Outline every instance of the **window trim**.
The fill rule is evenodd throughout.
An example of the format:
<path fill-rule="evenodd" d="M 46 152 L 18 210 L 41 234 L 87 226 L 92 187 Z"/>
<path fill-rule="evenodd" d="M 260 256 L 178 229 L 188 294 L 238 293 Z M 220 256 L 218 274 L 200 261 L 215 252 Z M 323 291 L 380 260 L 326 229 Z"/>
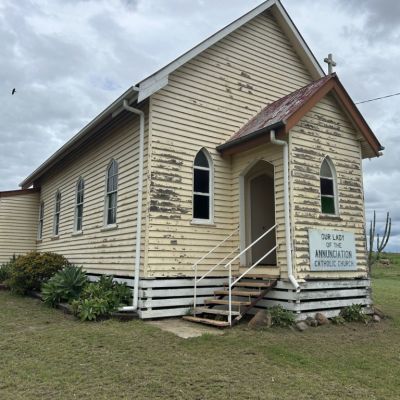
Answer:
<path fill-rule="evenodd" d="M 340 216 L 339 207 L 338 193 L 337 182 L 337 178 L 336 169 L 333 162 L 330 157 L 326 155 L 321 162 L 319 172 L 319 178 L 320 186 L 319 184 L 320 192 L 320 215 L 324 217 L 331 217 L 335 218 Z M 324 213 L 322 210 L 322 197 L 329 198 L 333 198 L 334 200 L 335 213 Z M 321 191 L 321 179 L 331 180 L 333 188 L 333 195 L 323 195 Z M 322 169 L 322 164 L 326 161 L 331 171 L 332 177 L 327 177 L 322 175 L 321 171 Z"/>
<path fill-rule="evenodd" d="M 191 224 L 202 225 L 214 225 L 214 165 L 213 160 L 210 154 L 207 149 L 204 147 L 197 151 L 193 159 L 192 170 L 192 217 Z M 209 219 L 194 218 L 194 195 L 209 196 Z M 209 193 L 197 192 L 194 191 L 194 175 L 195 169 L 209 172 Z M 195 160 L 197 156 L 202 151 L 207 160 L 209 167 L 195 166 Z"/>
<path fill-rule="evenodd" d="M 103 224 L 103 228 L 114 228 L 118 226 L 117 222 L 118 198 L 118 187 L 119 181 L 118 183 L 119 171 L 119 164 L 114 158 L 110 160 L 107 166 L 105 176 L 105 194 L 104 209 Z M 109 171 L 113 163 L 117 164 L 116 165 L 116 172 L 115 176 L 117 177 L 116 184 L 116 190 L 108 192 Z M 115 221 L 110 223 L 108 221 L 108 212 L 110 195 L 114 193 L 116 194 L 115 199 Z"/>
<path fill-rule="evenodd" d="M 61 191 L 57 189 L 55 196 L 54 214 L 53 217 L 53 237 L 59 237 L 60 233 L 60 229 L 61 211 L 61 200 L 62 202 L 61 195 Z"/>
<path fill-rule="evenodd" d="M 44 201 L 41 201 L 39 207 L 39 219 L 37 235 L 37 240 L 42 240 L 43 238 L 44 220 Z"/>
<path fill-rule="evenodd" d="M 81 177 L 79 177 L 75 187 L 75 202 L 74 219 L 73 234 L 81 234 L 83 231 L 83 215 L 84 207 L 85 185 L 85 180 Z M 80 229 L 78 229 L 78 207 L 79 207 L 82 206 L 81 225 Z M 78 198 L 80 190 L 80 184 L 82 184 L 82 202 L 78 202 Z"/>

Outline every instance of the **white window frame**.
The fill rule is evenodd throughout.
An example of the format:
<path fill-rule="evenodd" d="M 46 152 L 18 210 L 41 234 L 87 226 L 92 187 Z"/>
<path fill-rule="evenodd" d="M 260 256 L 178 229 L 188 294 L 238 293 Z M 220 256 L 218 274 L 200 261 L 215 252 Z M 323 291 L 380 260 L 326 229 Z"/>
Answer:
<path fill-rule="evenodd" d="M 75 203 L 74 225 L 74 233 L 81 233 L 83 230 L 83 216 L 84 204 L 85 186 L 85 182 L 83 178 L 81 177 L 80 176 L 76 184 Z M 79 207 L 82 207 L 81 224 L 80 229 L 78 229 L 78 213 Z M 80 202 L 79 203 L 80 184 L 82 184 L 82 201 Z"/>
<path fill-rule="evenodd" d="M 195 155 L 193 160 L 192 173 L 192 219 L 191 223 L 195 224 L 206 225 L 214 225 L 214 170 L 212 157 L 206 148 L 201 148 Z M 209 196 L 209 219 L 194 218 L 194 196 L 196 195 Z M 209 172 L 209 193 L 197 192 L 194 191 L 194 181 L 195 175 L 194 173 L 196 169 L 199 170 L 204 170 Z M 207 160 L 209 166 L 207 167 L 196 166 L 194 163 L 197 156 L 202 151 Z"/>
<path fill-rule="evenodd" d="M 332 180 L 333 191 L 333 195 L 323 195 L 321 191 L 321 183 L 320 186 L 320 212 L 322 216 L 331 217 L 339 217 L 339 203 L 338 199 L 337 180 L 336 170 L 334 164 L 329 156 L 325 156 L 322 161 L 320 165 L 320 183 L 322 179 Z M 334 200 L 335 213 L 324 213 L 322 210 L 322 197 L 333 198 Z M 323 176 L 321 172 L 322 166 L 325 161 L 326 161 L 331 171 L 332 177 Z"/>
<path fill-rule="evenodd" d="M 53 220 L 53 237 L 58 237 L 60 234 L 61 204 L 62 199 L 61 196 L 61 191 L 57 190 L 55 197 L 54 215 Z"/>
<path fill-rule="evenodd" d="M 37 240 L 42 240 L 43 236 L 44 220 L 44 203 L 45 202 L 41 201 L 39 207 L 39 220 L 37 236 Z"/>
<path fill-rule="evenodd" d="M 119 166 L 118 162 L 114 159 L 112 159 L 107 166 L 106 170 L 105 183 L 105 197 L 104 220 L 104 226 L 107 230 L 107 228 L 112 228 L 117 227 L 117 221 L 118 199 L 118 182 L 119 170 Z M 113 163 L 115 163 L 117 173 L 113 176 L 116 176 L 116 189 L 112 191 L 108 191 L 108 187 L 109 173 L 111 167 Z M 115 221 L 111 223 L 108 222 L 108 213 L 110 198 L 115 192 Z"/>

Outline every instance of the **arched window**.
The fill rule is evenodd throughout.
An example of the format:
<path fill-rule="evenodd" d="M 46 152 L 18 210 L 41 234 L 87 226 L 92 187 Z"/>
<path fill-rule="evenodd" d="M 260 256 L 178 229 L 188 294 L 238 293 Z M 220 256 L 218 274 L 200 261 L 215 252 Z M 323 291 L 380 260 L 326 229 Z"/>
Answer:
<path fill-rule="evenodd" d="M 335 170 L 332 162 L 327 156 L 323 161 L 321 165 L 320 174 L 320 181 L 321 203 L 321 213 L 326 214 L 334 215 L 338 214 L 338 208 L 336 183 L 336 179 Z"/>
<path fill-rule="evenodd" d="M 212 162 L 210 157 L 206 150 L 202 149 L 197 154 L 194 161 L 193 180 L 193 219 L 202 222 L 212 222 L 212 177 Z"/>
<path fill-rule="evenodd" d="M 82 231 L 83 221 L 83 215 L 84 193 L 84 182 L 83 178 L 80 177 L 77 183 L 76 188 L 76 194 L 75 215 L 75 220 L 74 229 L 77 233 L 78 232 Z"/>
<path fill-rule="evenodd" d="M 60 224 L 61 204 L 61 192 L 59 191 L 57 191 L 55 197 L 54 219 L 53 224 L 53 235 L 58 237 L 60 229 Z"/>
<path fill-rule="evenodd" d="M 41 240 L 43 237 L 44 216 L 44 203 L 43 200 L 40 204 L 39 211 L 39 217 L 38 232 L 37 236 L 38 240 Z"/>
<path fill-rule="evenodd" d="M 106 225 L 111 225 L 116 224 L 117 206 L 117 201 L 118 179 L 118 163 L 114 160 L 112 160 L 109 165 L 107 169 L 106 195 Z"/>

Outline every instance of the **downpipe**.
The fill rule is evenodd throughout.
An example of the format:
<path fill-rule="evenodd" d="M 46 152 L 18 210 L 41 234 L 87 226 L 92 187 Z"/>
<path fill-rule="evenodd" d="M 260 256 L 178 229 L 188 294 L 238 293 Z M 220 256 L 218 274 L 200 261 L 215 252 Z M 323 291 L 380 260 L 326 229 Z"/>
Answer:
<path fill-rule="evenodd" d="M 123 100 L 123 108 L 127 111 L 131 112 L 139 116 L 140 120 L 139 137 L 139 152 L 138 191 L 137 214 L 136 239 L 135 248 L 135 256 L 134 279 L 133 304 L 130 306 L 122 307 L 120 311 L 137 311 L 138 307 L 138 302 L 140 271 L 141 245 L 142 212 L 143 183 L 144 137 L 145 113 L 141 110 L 132 107 L 127 104 L 129 104 L 127 100 Z"/>
<path fill-rule="evenodd" d="M 292 242 L 290 224 L 290 214 L 289 191 L 289 156 L 288 143 L 285 141 L 276 139 L 275 130 L 270 130 L 270 137 L 271 143 L 276 145 L 283 146 L 283 157 L 284 179 L 284 210 L 285 228 L 286 250 L 286 258 L 287 262 L 288 278 L 291 283 L 298 293 L 300 290 L 300 286 L 293 274 L 292 253 Z"/>

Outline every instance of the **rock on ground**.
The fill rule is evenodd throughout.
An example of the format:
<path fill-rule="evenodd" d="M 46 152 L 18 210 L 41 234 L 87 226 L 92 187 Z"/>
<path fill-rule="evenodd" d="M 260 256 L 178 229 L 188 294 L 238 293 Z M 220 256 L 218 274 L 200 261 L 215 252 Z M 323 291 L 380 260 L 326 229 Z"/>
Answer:
<path fill-rule="evenodd" d="M 313 327 L 317 327 L 318 325 L 318 321 L 315 319 L 311 317 L 307 317 L 305 321 L 309 326 Z"/>
<path fill-rule="evenodd" d="M 309 328 L 309 325 L 304 321 L 300 321 L 296 322 L 296 327 L 298 330 L 302 332 Z"/>
<path fill-rule="evenodd" d="M 373 307 L 373 314 L 374 314 L 380 317 L 380 319 L 384 319 L 385 318 L 385 314 L 378 308 L 377 307 Z"/>
<path fill-rule="evenodd" d="M 379 315 L 375 314 L 372 316 L 372 321 L 378 323 L 381 321 L 381 317 L 380 319 Z"/>
<path fill-rule="evenodd" d="M 320 313 L 316 313 L 315 316 L 316 322 L 317 320 L 318 325 L 325 325 L 329 323 L 329 321 L 327 317 L 324 314 Z"/>
<path fill-rule="evenodd" d="M 252 319 L 248 322 L 248 327 L 252 329 L 255 329 L 263 327 L 271 327 L 272 323 L 272 318 L 270 313 L 264 310 L 259 310 Z"/>

